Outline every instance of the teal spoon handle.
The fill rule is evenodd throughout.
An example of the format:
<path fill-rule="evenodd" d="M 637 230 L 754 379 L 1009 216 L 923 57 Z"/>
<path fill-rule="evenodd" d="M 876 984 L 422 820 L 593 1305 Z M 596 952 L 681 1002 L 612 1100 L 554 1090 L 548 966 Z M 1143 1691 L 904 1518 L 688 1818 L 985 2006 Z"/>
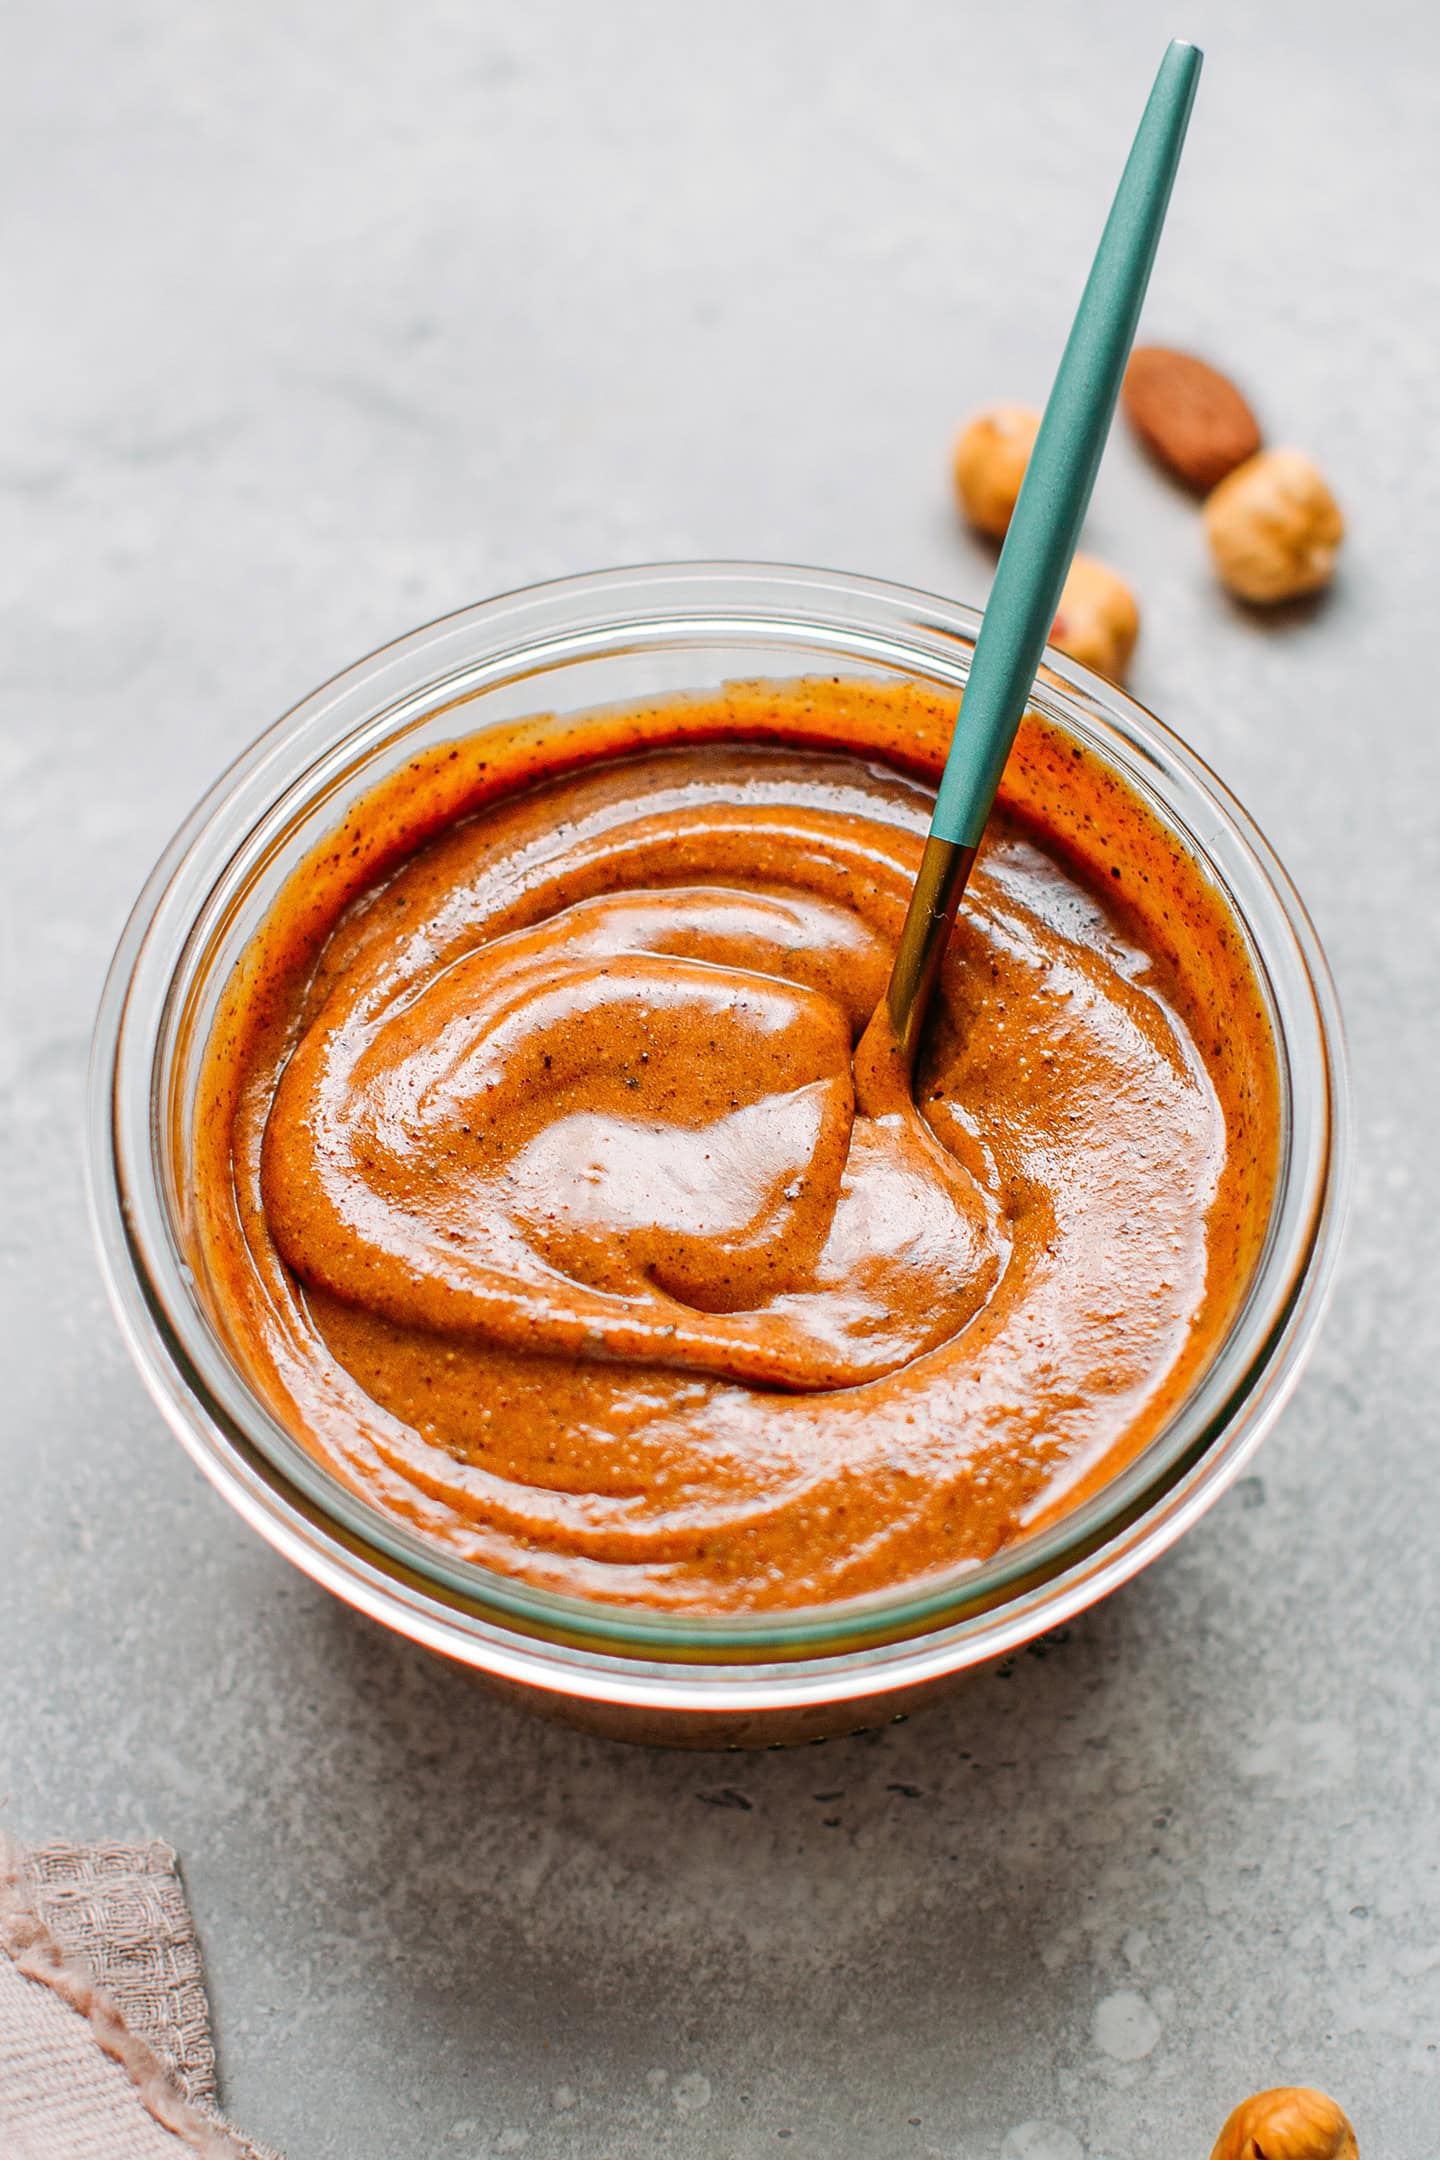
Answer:
<path fill-rule="evenodd" d="M 912 1051 L 949 929 L 1040 663 L 1099 467 L 1144 299 L 1187 129 L 1203 57 L 1197 46 L 1174 40 L 1166 51 L 1119 184 L 1054 383 L 1014 511 L 973 656 L 959 717 L 938 792 L 924 864 L 916 884 L 887 999 L 896 1037 Z"/>
<path fill-rule="evenodd" d="M 1003 548 L 966 688 L 963 709 L 942 779 L 931 831 L 961 846 L 979 841 L 1050 631 L 1101 460 L 1144 299 L 1188 124 L 1202 59 L 1197 47 L 1173 41 L 1166 52 L 1119 185 L 1053 386 Z"/>

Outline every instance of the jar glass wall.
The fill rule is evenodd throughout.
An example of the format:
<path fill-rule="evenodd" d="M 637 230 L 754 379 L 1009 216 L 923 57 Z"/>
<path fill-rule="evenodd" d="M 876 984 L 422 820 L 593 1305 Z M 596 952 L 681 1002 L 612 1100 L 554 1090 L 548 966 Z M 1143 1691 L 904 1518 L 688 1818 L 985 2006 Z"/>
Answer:
<path fill-rule="evenodd" d="M 1162 1550 L 1210 1504 L 1256 1446 L 1291 1388 L 1317 1323 L 1334 1264 L 1346 1164 L 1343 1056 L 1336 1000 L 1314 933 L 1280 865 L 1237 803 L 1181 742 L 1119 690 L 1051 653 L 1035 708 L 1117 768 L 1205 869 L 1242 927 L 1271 1017 L 1281 1077 L 1280 1161 L 1268 1237 L 1247 1297 L 1217 1355 L 1159 1435 L 1102 1490 L 1057 1522 L 951 1577 L 818 1608 L 736 1616 L 677 1616 L 557 1595 L 447 1556 L 331 1478 L 248 1385 L 196 1281 L 185 1210 L 199 1066 L 221 992 L 287 876 L 352 803 L 421 749 L 542 711 L 556 718 L 747 678 L 845 674 L 918 680 L 951 692 L 963 687 L 980 618 L 970 609 L 872 581 L 803 569 L 678 564 L 599 574 L 497 598 L 380 650 L 306 700 L 243 755 L 187 821 L 147 884 L 121 940 L 96 1027 L 90 1130 L 93 1211 L 110 1289 L 133 1354 L 167 1419 L 214 1484 L 275 1546 L 355 1606 L 502 1683 L 549 1699 L 684 1712 L 766 1714 L 900 1695 L 1006 1651 L 1108 1592 Z"/>

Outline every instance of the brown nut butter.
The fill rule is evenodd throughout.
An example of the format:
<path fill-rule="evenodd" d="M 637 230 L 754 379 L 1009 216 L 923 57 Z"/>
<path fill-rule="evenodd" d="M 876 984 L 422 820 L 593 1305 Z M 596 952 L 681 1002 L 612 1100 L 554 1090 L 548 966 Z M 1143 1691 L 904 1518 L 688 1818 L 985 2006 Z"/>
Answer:
<path fill-rule="evenodd" d="M 217 1325 L 252 1386 L 334 1476 L 450 1553 L 555 1591 L 697 1614 L 802 1607 L 978 1563 L 1092 1493 L 1152 1439 L 1204 1370 L 1235 1316 L 1263 1242 L 1276 1172 L 1277 1078 L 1272 1032 L 1235 917 L 1193 856 L 1108 763 L 1035 714 L 1027 714 L 953 938 L 909 1099 L 855 1062 L 854 1050 L 884 989 L 956 707 L 924 686 L 801 679 L 485 731 L 422 754 L 358 803 L 287 883 L 229 985 L 208 1044 L 195 1123 L 197 1272 Z"/>

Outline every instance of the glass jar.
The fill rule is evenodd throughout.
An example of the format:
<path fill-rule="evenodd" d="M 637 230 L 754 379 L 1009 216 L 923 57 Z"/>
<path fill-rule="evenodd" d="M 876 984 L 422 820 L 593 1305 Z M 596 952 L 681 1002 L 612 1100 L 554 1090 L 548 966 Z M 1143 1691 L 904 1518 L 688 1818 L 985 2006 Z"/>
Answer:
<path fill-rule="evenodd" d="M 1155 1558 L 1212 1503 L 1251 1455 L 1294 1386 L 1333 1278 L 1345 1183 L 1346 1111 L 1341 1025 L 1332 984 L 1313 929 L 1281 866 L 1243 811 L 1189 748 L 1121 691 L 1053 652 L 1035 691 L 1035 708 L 1119 769 L 1212 878 L 1243 930 L 1273 1027 L 1281 1080 L 1279 1169 L 1266 1243 L 1248 1295 L 1210 1366 L 1150 1445 L 1072 1513 L 958 1575 L 808 1610 L 686 1618 L 551 1593 L 448 1556 L 338 1483 L 252 1392 L 200 1295 L 187 1252 L 184 1199 L 199 1066 L 221 990 L 291 870 L 357 799 L 420 749 L 542 710 L 560 715 L 758 676 L 901 675 L 954 693 L 965 683 L 980 616 L 946 600 L 847 575 L 779 567 L 684 564 L 598 573 L 500 597 L 413 633 L 355 665 L 274 725 L 223 776 L 167 848 L 126 925 L 103 996 L 94 1043 L 89 1131 L 92 1208 L 108 1285 L 130 1349 L 161 1410 L 193 1458 L 239 1513 L 309 1575 L 394 1630 L 469 1667 L 496 1690 L 600 1731 L 700 1746 L 761 1745 L 854 1728 L 897 1714 L 1090 1605 Z"/>

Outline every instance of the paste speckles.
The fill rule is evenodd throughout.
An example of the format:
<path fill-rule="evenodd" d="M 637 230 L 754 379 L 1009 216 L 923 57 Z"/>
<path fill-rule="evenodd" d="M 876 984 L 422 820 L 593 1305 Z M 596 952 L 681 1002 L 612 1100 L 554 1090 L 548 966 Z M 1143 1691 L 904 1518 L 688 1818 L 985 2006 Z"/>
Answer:
<path fill-rule="evenodd" d="M 277 1410 L 335 1474 L 454 1552 L 551 1587 L 654 1606 L 720 1611 L 810 1604 L 981 1559 L 1109 1474 L 1153 1433 L 1214 1349 L 1254 1263 L 1273 1171 L 1273 1052 L 1233 927 L 1200 876 L 1113 775 L 1028 720 L 953 941 L 911 1103 L 856 1068 L 854 1048 L 881 994 L 929 817 L 929 789 L 876 759 L 902 743 L 913 774 L 943 753 L 947 710 L 915 688 L 769 685 L 582 722 L 537 761 L 535 735 L 486 738 L 483 783 L 453 757 L 393 781 L 370 802 L 371 877 L 357 882 L 342 848 L 320 853 L 282 898 L 217 1026 L 206 1072 L 212 1115 L 197 1141 L 199 1255 L 218 1321 Z M 1218 988 L 1227 998 L 1225 1046 L 1202 1019 Z M 1058 775 L 1065 815 L 1040 815 Z"/>

